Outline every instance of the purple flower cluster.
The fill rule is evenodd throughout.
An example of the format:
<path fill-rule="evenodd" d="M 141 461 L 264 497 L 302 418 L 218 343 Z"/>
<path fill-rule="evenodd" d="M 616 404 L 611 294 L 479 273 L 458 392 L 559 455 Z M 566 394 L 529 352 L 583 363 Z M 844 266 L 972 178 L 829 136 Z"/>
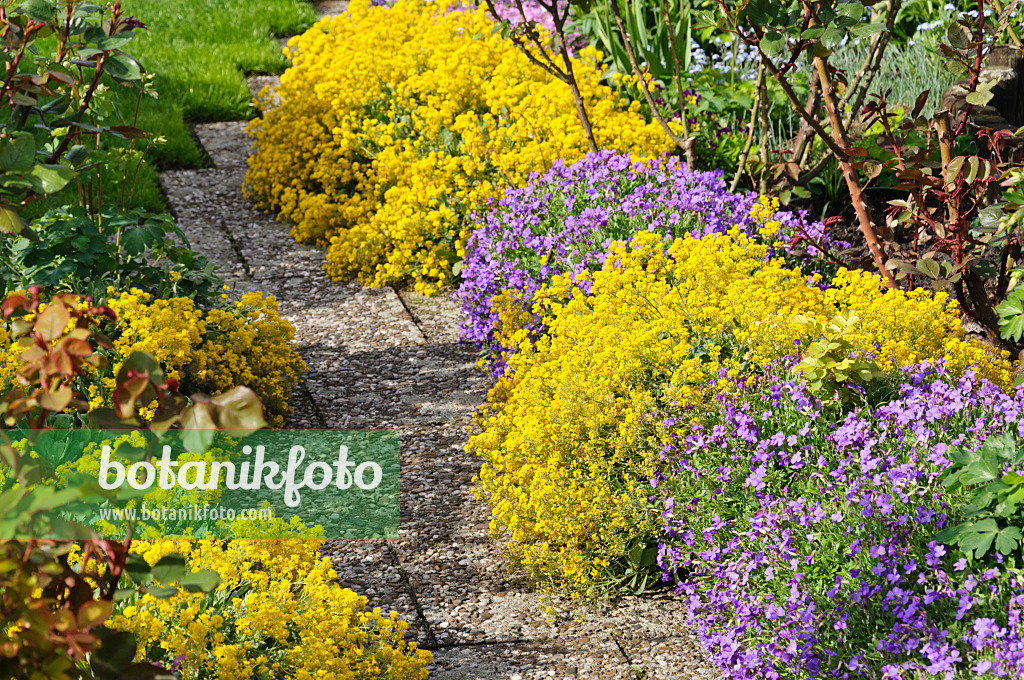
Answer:
<path fill-rule="evenodd" d="M 759 226 L 749 215 L 757 195 L 729 192 L 720 171 L 694 172 L 676 158 L 666 157 L 633 163 L 627 155 L 605 150 L 570 165 L 560 161 L 542 175 L 533 175 L 525 187 L 509 189 L 501 200 L 491 206 L 469 241 L 461 272 L 462 283 L 455 297 L 463 312 L 462 338 L 474 342 L 491 356 L 492 370 L 498 376 L 505 370 L 495 340 L 498 317 L 491 304 L 492 296 L 509 289 L 515 291 L 524 309 L 530 309 L 533 294 L 556 274 L 574 275 L 600 268 L 612 240 L 628 240 L 640 229 L 660 233 L 671 239 L 688 233 L 696 237 L 712 233 L 723 233 L 736 226 L 753 236 Z M 783 212 L 778 216 L 785 230 L 796 232 L 798 225 L 817 238 L 826 235 L 820 223 L 805 225 L 803 215 Z"/>
<path fill-rule="evenodd" d="M 944 494 L 940 481 L 951 447 L 977 448 L 990 435 L 1009 432 L 1024 438 L 1024 387 L 1010 394 L 969 374 L 955 381 L 942 369 L 923 364 L 908 370 L 897 397 L 888 404 L 856 414 L 829 410 L 794 381 L 761 379 L 737 386 L 739 397 L 721 397 L 711 416 L 695 426 L 691 417 L 665 421 L 673 442 L 662 454 L 667 472 L 652 480 L 668 538 L 659 547 L 665 580 L 676 579 L 707 654 L 727 678 L 860 677 L 885 678 L 1023 677 L 1024 673 L 1024 573 L 1007 565 L 999 554 L 973 564 L 934 540 L 935 533 L 960 516 L 964 500 Z"/>

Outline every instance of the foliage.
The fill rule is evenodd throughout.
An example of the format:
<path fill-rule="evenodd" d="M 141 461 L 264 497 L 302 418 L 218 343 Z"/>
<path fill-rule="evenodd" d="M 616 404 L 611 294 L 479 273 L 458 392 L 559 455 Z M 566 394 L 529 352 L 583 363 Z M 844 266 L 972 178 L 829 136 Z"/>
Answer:
<path fill-rule="evenodd" d="M 123 122 L 109 109 L 110 87 L 130 89 L 139 100 L 147 90 L 140 65 L 123 50 L 145 25 L 122 12 L 119 4 L 101 6 L 75 0 L 59 3 L 55 0 L 36 0 L 21 3 L 5 0 L 0 6 L 0 31 L 6 52 L 6 75 L 0 88 L 0 201 L 0 232 L 19 234 L 26 228 L 19 212 L 36 198 L 58 192 L 77 179 L 78 202 L 93 214 L 103 206 L 100 176 L 106 168 L 122 178 L 121 204 L 126 201 L 139 158 L 134 154 L 135 140 L 147 138 L 146 133 Z M 131 139 L 129 152 L 110 168 L 111 155 L 95 148 L 101 138 Z"/>
<path fill-rule="evenodd" d="M 1024 468 L 1024 449 L 1018 446 L 1017 439 L 1011 432 L 990 438 L 977 450 L 958 448 L 950 451 L 948 455 L 952 462 L 943 481 L 943 486 L 953 493 L 962 489 L 970 491 L 969 501 L 962 511 L 965 522 L 945 529 L 936 536 L 940 542 L 957 546 L 971 561 L 985 558 L 993 548 L 999 555 L 1011 558 L 1010 564 L 1019 564 L 1021 534 L 1024 518 L 1020 505 L 1024 497 L 1024 477 L 1020 473 Z"/>
<path fill-rule="evenodd" d="M 664 443 L 658 426 L 665 414 L 694 419 L 723 391 L 729 392 L 729 376 L 751 376 L 820 340 L 808 325 L 791 323 L 797 314 L 825 325 L 839 313 L 858 319 L 843 335 L 856 353 L 872 353 L 879 369 L 890 375 L 919 361 L 944 359 L 958 375 L 972 368 L 1001 385 L 1008 385 L 1013 375 L 1007 359 L 976 341 L 965 340 L 956 306 L 944 296 L 887 290 L 879 277 L 862 272 L 839 271 L 832 286 L 823 290 L 818 281 L 767 257 L 768 247 L 739 234 L 678 238 L 667 247 L 658 233 L 638 232 L 629 246 L 617 241 L 584 295 L 577 277 L 557 276 L 534 296 L 533 313 L 540 315 L 548 333 L 533 339 L 525 330 L 515 337 L 520 351 L 509 358 L 510 371 L 497 382 L 477 419 L 478 429 L 468 446 L 484 460 L 477 487 L 492 509 L 492 531 L 506 538 L 510 553 L 540 580 L 560 582 L 576 592 L 598 592 L 622 574 L 630 548 L 656 535 L 646 501 Z"/>
<path fill-rule="evenodd" d="M 931 119 L 921 116 L 930 94 L 922 91 L 904 119 L 889 109 L 888 92 L 875 96 L 862 113 L 868 124 L 878 125 L 886 142 L 882 158 L 872 158 L 865 145 L 857 145 L 846 110 L 847 102 L 859 116 L 862 95 L 852 98 L 848 92 L 838 99 L 837 86 L 844 78 L 830 59 L 847 34 L 858 38 L 874 33 L 869 63 L 884 49 L 899 3 L 889 3 L 885 21 L 863 22 L 867 7 L 858 1 L 820 3 L 765 0 L 731 6 L 721 2 L 718 15 L 708 15 L 708 21 L 757 49 L 763 66 L 785 92 L 793 108 L 834 157 L 842 170 L 864 240 L 876 268 L 896 287 L 902 280 L 910 290 L 925 281 L 933 288 L 952 290 L 964 313 L 983 328 L 994 342 L 1002 342 L 996 306 L 1006 297 L 1009 271 L 1020 254 L 1019 237 L 1003 227 L 1000 218 L 984 212 L 998 197 L 997 183 L 1021 162 L 1008 130 L 979 129 L 972 121 L 972 111 L 989 103 L 998 80 L 981 80 L 982 66 L 994 43 L 1009 30 L 1012 8 L 995 4 L 991 13 L 983 0 L 973 15 L 962 14 L 948 25 L 947 42 L 938 45 L 946 70 L 967 77 L 957 96 L 962 100 L 950 111 L 941 111 Z M 892 229 L 877 226 L 864 201 L 864 188 L 886 168 L 900 181 L 893 188 L 910 196 L 890 201 L 897 224 L 910 232 L 901 240 Z M 798 97 L 791 81 L 806 55 L 812 60 L 823 107 L 822 114 Z M 971 145 L 957 146 L 959 136 L 974 134 Z"/>
<path fill-rule="evenodd" d="M 137 659 L 157 663 L 181 673 L 184 680 L 237 680 L 262 677 L 312 678 L 325 672 L 347 680 L 423 680 L 428 676 L 424 666 L 432 656 L 403 637 L 408 625 L 393 612 L 365 611 L 367 599 L 334 584 L 337 577 L 328 559 L 315 557 L 323 542 L 296 531 L 292 540 L 240 540 L 227 543 L 160 540 L 136 543 L 132 550 L 148 564 L 156 564 L 167 553 L 182 552 L 189 569 L 212 569 L 223 576 L 217 590 L 207 593 L 182 592 L 166 600 L 144 595 L 123 602 L 110 624 L 113 629 L 133 632 L 139 639 Z"/>
<path fill-rule="evenodd" d="M 124 503 L 125 491 L 105 492 L 94 479 L 81 478 L 60 489 L 42 482 L 53 474 L 44 461 L 29 454 L 33 442 L 56 414 L 70 409 L 82 413 L 88 406 L 76 389 L 76 379 L 107 362 L 97 349 L 110 346 L 107 338 L 94 330 L 98 318 L 115 316 L 110 309 L 91 305 L 74 295 L 57 295 L 43 305 L 38 287 L 32 289 L 31 296 L 9 295 L 0 306 L 4 319 L 10 319 L 12 335 L 20 350 L 17 386 L 0 397 L 0 421 L 5 427 L 22 426 L 28 433 L 28 448 L 21 452 L 0 430 L 0 453 L 5 471 L 0 498 L 0 526 L 17 540 L 2 542 L 5 568 L 2 575 L 4 628 L 0 634 L 0 665 L 5 677 L 32 679 L 100 678 L 104 679 L 155 678 L 158 669 L 152 665 L 132 663 L 136 643 L 130 634 L 115 632 L 105 626 L 112 613 L 114 600 L 142 592 L 154 597 L 166 597 L 178 593 L 177 585 L 196 591 L 217 586 L 218 576 L 212 572 L 189 573 L 173 566 L 173 555 L 143 568 L 128 562 L 129 542 L 100 541 L 88 527 L 65 520 L 51 511 L 86 507 L 105 500 Z M 92 418 L 121 426 L 142 426 L 135 418 L 139 400 L 158 402 L 159 429 L 201 420 L 211 433 L 228 421 L 239 434 L 263 428 L 262 408 L 252 391 L 236 387 L 218 401 L 195 398 L 192 404 L 175 392 L 176 384 L 166 381 L 152 357 L 135 353 L 118 372 L 113 409 L 91 413 Z M 87 540 L 79 546 L 68 541 L 38 540 L 55 534 L 61 537 L 74 534 Z M 121 576 L 131 570 L 137 585 L 122 588 Z"/>
<path fill-rule="evenodd" d="M 329 244 L 328 273 L 337 279 L 355 276 L 372 286 L 411 282 L 419 291 L 430 292 L 451 281 L 471 226 L 471 214 L 506 187 L 522 183 L 531 172 L 545 170 L 558 159 L 578 160 L 588 147 L 565 84 L 532 65 L 510 42 L 501 37 L 483 11 L 446 11 L 443 4 L 404 0 L 389 8 L 372 8 L 363 0 L 351 4 L 346 14 L 323 22 L 289 44 L 288 53 L 294 62 L 275 92 L 278 104 L 265 103 L 265 118 L 251 123 L 256 149 L 247 178 L 252 195 L 295 225 L 292 233 L 300 240 Z M 600 147 L 628 149 L 638 157 L 653 156 L 670 147 L 662 132 L 642 119 L 637 109 L 600 83 L 599 56 L 590 48 L 571 60 L 580 91 L 594 122 L 594 134 Z"/>
<path fill-rule="evenodd" d="M 801 360 L 793 369 L 794 374 L 805 380 L 809 391 L 824 400 L 835 398 L 842 404 L 849 404 L 864 400 L 868 389 L 874 388 L 874 383 L 885 376 L 869 358 L 861 356 L 856 347 L 847 337 L 847 332 L 854 328 L 859 320 L 856 315 L 839 312 L 826 324 L 798 315 L 793 317 L 792 322 L 806 327 L 817 340 L 811 342 Z"/>
<path fill-rule="evenodd" d="M 31 225 L 39 238 L 34 240 L 21 236 L 0 242 L 0 274 L 5 281 L 8 293 L 37 284 L 52 289 L 77 292 L 102 299 L 108 287 L 124 289 L 136 287 L 162 298 L 186 296 L 205 308 L 218 302 L 223 283 L 213 272 L 213 265 L 189 248 L 186 236 L 168 215 L 152 215 L 139 210 L 124 212 L 106 210 L 95 220 L 80 210 L 66 209 L 51 210 Z"/>
<path fill-rule="evenodd" d="M 998 315 L 1001 335 L 1004 339 L 1019 342 L 1024 334 L 1024 287 L 1012 289 L 1005 300 L 995 307 L 995 311 Z"/>

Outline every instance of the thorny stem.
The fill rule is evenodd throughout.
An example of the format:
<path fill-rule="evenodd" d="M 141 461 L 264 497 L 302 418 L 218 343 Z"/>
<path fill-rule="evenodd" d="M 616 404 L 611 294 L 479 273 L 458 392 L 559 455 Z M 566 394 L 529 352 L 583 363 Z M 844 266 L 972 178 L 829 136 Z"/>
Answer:
<path fill-rule="evenodd" d="M 104 65 L 105 55 L 101 55 L 97 60 L 95 68 L 96 72 L 93 78 L 90 82 L 89 88 L 78 111 L 74 116 L 77 123 L 81 119 L 88 110 L 99 84 L 104 71 Z M 48 162 L 52 164 L 57 162 L 60 158 L 67 150 L 72 140 L 77 134 L 73 133 L 69 130 L 62 140 L 60 145 L 54 150 L 50 157 Z"/>
<path fill-rule="evenodd" d="M 968 94 L 976 91 L 979 83 L 984 53 L 984 8 L 985 0 L 978 0 L 978 25 L 977 32 L 973 39 L 978 43 L 973 65 L 970 69 L 970 80 L 967 88 Z M 972 104 L 966 100 L 961 118 L 954 132 L 954 137 L 964 133 L 969 120 L 972 109 Z"/>
<path fill-rule="evenodd" d="M 885 28 L 872 38 L 869 53 L 860 69 L 856 73 L 839 104 L 838 110 L 844 114 L 849 104 L 851 112 L 846 120 L 847 128 L 851 125 L 858 115 L 875 76 L 880 68 L 882 60 L 895 24 L 896 17 L 902 4 L 902 0 L 889 0 L 884 21 Z"/>
<path fill-rule="evenodd" d="M 802 120 L 798 133 L 793 145 L 793 149 L 790 158 L 791 162 L 801 163 L 810 147 L 810 143 L 813 137 L 813 130 Z M 815 116 L 820 103 L 820 85 L 818 80 L 811 78 L 809 85 L 809 91 L 807 103 L 805 109 L 809 115 Z"/>

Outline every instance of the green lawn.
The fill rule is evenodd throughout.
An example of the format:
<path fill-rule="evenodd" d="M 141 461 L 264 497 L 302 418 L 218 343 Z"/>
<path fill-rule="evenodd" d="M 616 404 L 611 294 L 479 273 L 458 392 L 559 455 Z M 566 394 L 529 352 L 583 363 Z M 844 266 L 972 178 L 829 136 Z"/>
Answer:
<path fill-rule="evenodd" d="M 149 26 L 131 46 L 132 53 L 150 73 L 155 73 L 159 100 L 144 100 L 139 126 L 167 139 L 167 144 L 155 149 L 151 161 L 159 167 L 197 167 L 203 163 L 203 155 L 192 139 L 187 123 L 248 119 L 253 115 L 245 77 L 253 74 L 280 73 L 287 65 L 277 38 L 302 32 L 313 23 L 316 14 L 307 0 L 125 0 L 124 9 Z"/>
<path fill-rule="evenodd" d="M 154 77 L 159 98 L 143 97 L 137 126 L 167 141 L 149 148 L 139 175 L 132 204 L 158 213 L 167 209 L 158 184 L 157 171 L 161 169 L 202 167 L 207 159 L 193 138 L 189 126 L 193 123 L 248 119 L 254 115 L 246 80 L 249 75 L 281 73 L 287 66 L 278 38 L 301 33 L 316 20 L 315 11 L 308 0 L 121 0 L 125 10 L 148 26 L 126 48 Z M 32 205 L 25 216 L 32 217 L 53 206 L 77 201 L 69 189 Z M 137 95 L 126 91 L 115 99 L 124 124 L 132 125 Z M 122 180 L 112 174 L 105 176 L 103 190 L 105 196 L 120 195 Z"/>

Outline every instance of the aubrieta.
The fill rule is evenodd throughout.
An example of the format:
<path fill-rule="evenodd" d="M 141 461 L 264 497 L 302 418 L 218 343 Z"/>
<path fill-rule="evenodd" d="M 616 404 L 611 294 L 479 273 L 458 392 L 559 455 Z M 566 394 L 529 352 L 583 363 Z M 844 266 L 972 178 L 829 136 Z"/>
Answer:
<path fill-rule="evenodd" d="M 934 539 L 940 528 L 961 521 L 966 498 L 945 493 L 939 481 L 954 446 L 976 449 L 989 435 L 1007 432 L 1024 438 L 1024 387 L 1007 392 L 968 371 L 958 379 L 940 362 L 909 367 L 900 372 L 897 399 L 875 409 L 852 414 L 822 403 L 791 378 L 773 376 L 735 381 L 733 390 L 719 393 L 708 413 L 696 423 L 682 411 L 664 421 L 671 442 L 660 453 L 665 466 L 652 480 L 654 499 L 665 524 L 660 551 L 665 580 L 676 580 L 706 652 L 728 679 L 833 677 L 837 678 L 1022 677 L 1024 667 L 1024 575 L 997 555 L 971 564 Z"/>
<path fill-rule="evenodd" d="M 300 240 L 329 246 L 327 271 L 336 280 L 357 276 L 370 286 L 409 283 L 428 295 L 454 280 L 453 266 L 462 258 L 472 222 L 469 216 L 506 187 L 523 184 L 529 173 L 549 168 L 559 159 L 576 160 L 586 154 L 587 146 L 568 87 L 535 66 L 497 31 L 485 11 L 420 0 L 400 0 L 391 7 L 371 7 L 366 0 L 354 0 L 343 15 L 323 21 L 290 42 L 285 52 L 293 63 L 272 97 L 264 93 L 264 117 L 251 122 L 254 150 L 246 180 L 250 195 L 294 224 L 293 235 Z M 669 151 L 671 143 L 658 125 L 644 119 L 638 102 L 627 101 L 602 82 L 602 56 L 590 47 L 574 58 L 574 70 L 601 148 L 628 150 L 640 159 Z"/>

